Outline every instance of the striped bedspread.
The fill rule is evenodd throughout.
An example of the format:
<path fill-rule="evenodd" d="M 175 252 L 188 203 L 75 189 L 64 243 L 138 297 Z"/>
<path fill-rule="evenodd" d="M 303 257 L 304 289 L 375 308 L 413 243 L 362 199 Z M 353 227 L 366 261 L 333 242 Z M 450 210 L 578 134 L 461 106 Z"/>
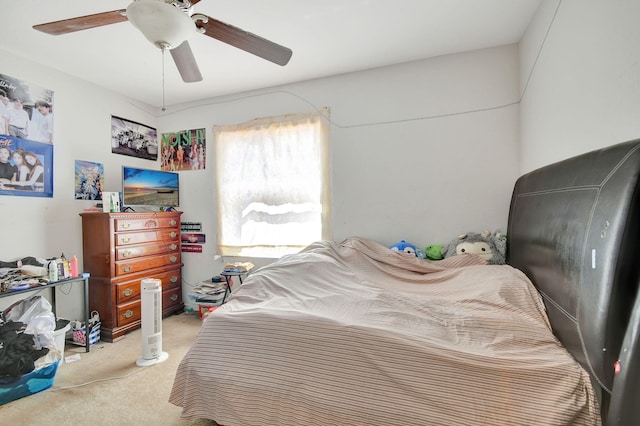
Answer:
<path fill-rule="evenodd" d="M 395 252 L 373 241 L 351 237 L 341 243 L 316 242 L 297 255 L 283 258 L 253 273 L 233 295 L 229 302 L 210 315 L 177 371 L 169 401 L 183 408 L 183 418 L 209 418 L 224 426 L 277 425 L 600 425 L 599 408 L 587 374 L 571 357 L 552 334 L 539 295 L 523 273 L 507 265 L 488 265 L 478 257 L 464 254 L 435 263 Z"/>

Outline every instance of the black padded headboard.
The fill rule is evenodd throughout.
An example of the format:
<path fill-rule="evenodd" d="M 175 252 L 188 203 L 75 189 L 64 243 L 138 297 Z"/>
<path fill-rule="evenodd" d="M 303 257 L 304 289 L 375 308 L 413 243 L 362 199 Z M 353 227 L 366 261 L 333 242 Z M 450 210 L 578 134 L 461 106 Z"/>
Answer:
<path fill-rule="evenodd" d="M 640 139 L 590 152 L 538 169 L 519 178 L 515 185 L 509 214 L 507 263 L 523 271 L 540 291 L 554 332 L 561 342 L 592 376 L 602 392 L 603 420 L 609 414 L 608 424 L 625 424 L 625 418 L 640 420 L 640 386 L 631 383 L 640 382 L 640 378 L 628 376 L 640 364 L 639 324 L 628 327 L 630 317 L 640 319 L 640 302 L 636 302 L 640 278 Z M 614 374 L 614 364 L 622 360 L 620 374 Z"/>

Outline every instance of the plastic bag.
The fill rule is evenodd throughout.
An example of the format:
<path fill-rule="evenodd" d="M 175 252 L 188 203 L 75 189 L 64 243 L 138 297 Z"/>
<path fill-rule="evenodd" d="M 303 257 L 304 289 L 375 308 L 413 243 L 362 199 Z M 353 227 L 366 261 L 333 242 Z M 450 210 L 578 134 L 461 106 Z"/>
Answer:
<path fill-rule="evenodd" d="M 56 348 L 54 332 L 56 325 L 55 315 L 53 314 L 51 305 L 43 296 L 34 296 L 17 302 L 8 307 L 4 312 L 5 321 L 15 321 L 24 323 L 26 326 L 24 333 L 33 335 L 36 337 L 35 341 L 41 345 L 51 348 Z"/>

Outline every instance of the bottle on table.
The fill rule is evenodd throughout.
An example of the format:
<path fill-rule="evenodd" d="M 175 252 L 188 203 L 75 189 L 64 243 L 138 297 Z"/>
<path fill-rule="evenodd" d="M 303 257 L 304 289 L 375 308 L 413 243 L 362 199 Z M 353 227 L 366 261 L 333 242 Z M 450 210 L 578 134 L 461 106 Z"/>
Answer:
<path fill-rule="evenodd" d="M 48 268 L 49 272 L 49 279 L 51 282 L 56 281 L 58 281 L 58 267 L 57 263 L 55 259 L 54 259 L 49 262 Z"/>

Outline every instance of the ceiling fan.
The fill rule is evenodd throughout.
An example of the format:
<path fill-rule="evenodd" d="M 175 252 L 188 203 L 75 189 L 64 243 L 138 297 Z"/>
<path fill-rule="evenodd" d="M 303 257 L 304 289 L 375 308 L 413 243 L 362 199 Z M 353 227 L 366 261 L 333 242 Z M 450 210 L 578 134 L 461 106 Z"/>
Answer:
<path fill-rule="evenodd" d="M 202 81 L 202 76 L 187 40 L 194 34 L 198 32 L 282 66 L 287 64 L 293 53 L 290 49 L 251 33 L 205 15 L 191 12 L 192 6 L 200 2 L 200 0 L 134 0 L 127 8 L 34 25 L 34 29 L 53 35 L 58 35 L 128 21 L 141 31 L 146 38 L 162 50 L 169 49 L 183 80 L 189 82 Z"/>

